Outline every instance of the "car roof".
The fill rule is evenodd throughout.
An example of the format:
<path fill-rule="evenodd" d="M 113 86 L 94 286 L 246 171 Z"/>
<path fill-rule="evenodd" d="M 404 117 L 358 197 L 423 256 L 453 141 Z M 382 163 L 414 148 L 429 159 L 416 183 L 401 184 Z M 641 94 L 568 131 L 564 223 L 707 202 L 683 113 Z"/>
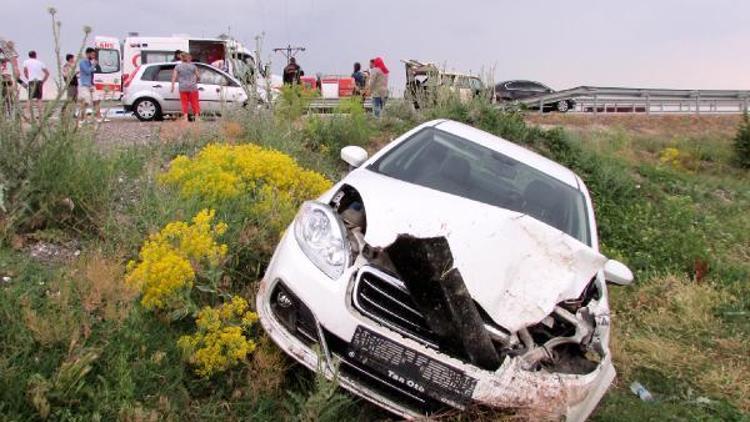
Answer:
<path fill-rule="evenodd" d="M 201 62 L 191 62 L 197 66 L 207 67 L 235 80 L 237 79 L 234 76 L 228 73 L 209 64 Z M 144 64 L 140 65 L 140 68 L 143 69 L 154 66 L 174 66 L 181 62 L 175 61 L 169 62 L 157 62 Z"/>
<path fill-rule="evenodd" d="M 539 154 L 514 143 L 489 133 L 465 124 L 449 120 L 444 120 L 436 123 L 433 127 L 457 136 L 468 139 L 484 147 L 494 150 L 541 171 L 546 174 L 569 185 L 578 190 L 582 190 L 575 173 L 571 170 Z"/>
<path fill-rule="evenodd" d="M 175 65 L 180 63 L 180 61 L 171 61 L 167 62 L 156 62 L 143 64 L 140 66 L 144 67 L 147 67 L 161 65 Z M 193 64 L 198 65 L 206 66 L 210 66 L 211 65 L 206 63 L 200 62 L 192 62 Z M 216 69 L 219 70 L 221 69 Z"/>

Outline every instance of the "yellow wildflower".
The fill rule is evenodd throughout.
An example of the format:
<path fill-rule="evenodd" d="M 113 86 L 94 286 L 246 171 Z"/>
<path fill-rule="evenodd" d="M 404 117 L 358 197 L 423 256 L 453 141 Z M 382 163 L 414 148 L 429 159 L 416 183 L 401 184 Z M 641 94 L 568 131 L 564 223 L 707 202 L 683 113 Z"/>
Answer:
<path fill-rule="evenodd" d="M 249 310 L 249 306 L 246 300 L 238 296 L 233 296 L 231 300 L 215 308 L 205 307 L 200 311 L 196 320 L 197 332 L 190 336 L 182 336 L 177 343 L 182 350 L 187 361 L 193 365 L 197 374 L 204 377 L 226 370 L 245 359 L 247 355 L 253 352 L 256 346 L 252 340 L 248 339 L 245 332 L 257 319 L 257 315 Z"/>
<path fill-rule="evenodd" d="M 331 186 L 331 182 L 319 173 L 302 168 L 289 156 L 278 151 L 251 144 L 237 145 L 211 144 L 203 148 L 193 159 L 181 155 L 172 161 L 169 171 L 161 175 L 159 179 L 162 183 L 178 187 L 182 196 L 186 198 L 196 197 L 213 202 L 235 198 L 245 194 L 252 194 L 256 189 L 267 186 L 302 200 L 318 196 Z"/>
<path fill-rule="evenodd" d="M 128 265 L 127 283 L 138 288 L 143 294 L 141 302 L 148 309 L 176 309 L 183 306 L 196 278 L 196 271 L 201 269 L 206 265 L 211 268 L 216 267 L 227 253 L 227 245 L 217 243 L 216 238 L 225 232 L 227 228 L 225 223 L 212 224 L 215 214 L 214 210 L 202 210 L 192 220 L 192 225 L 181 221 L 169 223 L 158 233 L 151 235 L 141 248 L 139 255 L 140 262 L 131 261 Z"/>

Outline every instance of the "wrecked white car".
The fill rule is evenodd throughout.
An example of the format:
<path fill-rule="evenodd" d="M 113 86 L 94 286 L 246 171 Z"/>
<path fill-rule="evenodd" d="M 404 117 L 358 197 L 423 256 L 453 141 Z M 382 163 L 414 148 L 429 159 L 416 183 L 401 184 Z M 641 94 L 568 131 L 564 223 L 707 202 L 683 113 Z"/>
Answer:
<path fill-rule="evenodd" d="M 608 347 L 610 320 L 606 283 L 629 284 L 633 276 L 626 266 L 600 255 L 592 203 L 582 180 L 571 171 L 524 148 L 487 133 L 453 121 L 440 120 L 426 123 L 401 136 L 370 158 L 361 147 L 345 147 L 341 157 L 355 169 L 318 200 L 305 203 L 275 251 L 256 297 L 262 325 L 278 346 L 306 367 L 337 379 L 342 387 L 404 418 L 420 418 L 477 406 L 545 418 L 586 419 L 616 376 Z"/>

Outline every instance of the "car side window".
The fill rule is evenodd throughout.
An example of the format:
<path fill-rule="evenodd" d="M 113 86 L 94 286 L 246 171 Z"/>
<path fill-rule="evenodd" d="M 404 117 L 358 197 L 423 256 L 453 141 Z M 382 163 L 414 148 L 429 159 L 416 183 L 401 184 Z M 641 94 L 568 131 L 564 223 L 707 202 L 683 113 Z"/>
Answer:
<path fill-rule="evenodd" d="M 141 78 L 141 80 L 146 81 L 155 81 L 157 80 L 157 76 L 159 72 L 159 67 L 155 66 L 150 66 L 152 67 L 147 67 L 143 72 Z"/>
<path fill-rule="evenodd" d="M 165 82 L 171 82 L 172 78 L 172 75 L 174 68 L 173 64 L 168 66 L 161 66 L 156 76 L 156 81 Z"/>
<path fill-rule="evenodd" d="M 517 82 L 510 82 L 505 84 L 505 88 L 508 89 L 513 90 L 520 89 L 519 83 Z"/>
<path fill-rule="evenodd" d="M 228 81 L 226 77 L 220 73 L 207 67 L 203 66 L 199 66 L 200 83 L 208 85 L 212 85 L 225 86 L 229 85 Z"/>

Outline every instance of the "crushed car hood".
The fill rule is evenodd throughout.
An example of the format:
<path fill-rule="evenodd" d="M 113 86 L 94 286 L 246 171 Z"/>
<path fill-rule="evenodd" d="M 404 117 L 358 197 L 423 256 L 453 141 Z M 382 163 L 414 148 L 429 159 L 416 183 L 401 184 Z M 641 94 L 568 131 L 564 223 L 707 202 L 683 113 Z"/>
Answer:
<path fill-rule="evenodd" d="M 595 250 L 561 231 L 524 214 L 470 200 L 405 182 L 363 169 L 351 172 L 343 181 L 359 191 L 365 207 L 367 226 L 365 241 L 371 246 L 383 248 L 393 243 L 399 234 L 408 234 L 418 237 L 446 236 L 454 259 L 454 265 L 460 272 L 471 296 L 497 324 L 512 332 L 539 322 L 552 312 L 556 304 L 564 300 L 579 297 L 596 272 L 603 267 L 607 259 Z"/>

